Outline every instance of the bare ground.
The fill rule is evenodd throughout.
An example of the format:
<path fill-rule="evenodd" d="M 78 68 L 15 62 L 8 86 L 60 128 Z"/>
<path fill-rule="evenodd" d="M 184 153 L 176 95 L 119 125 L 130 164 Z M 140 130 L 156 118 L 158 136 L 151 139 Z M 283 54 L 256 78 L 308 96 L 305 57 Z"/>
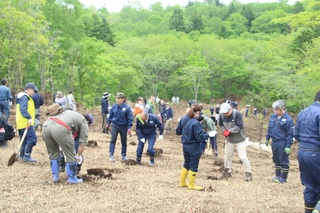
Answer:
<path fill-rule="evenodd" d="M 143 157 L 141 166 L 132 166 L 120 161 L 120 141 L 117 142 L 115 156 L 117 161 L 113 163 L 108 160 L 108 151 L 110 135 L 101 133 L 100 127 L 101 121 L 98 108 L 90 112 L 95 116 L 95 122 L 90 129 L 89 140 L 97 142 L 97 146 L 87 147 L 85 151 L 85 159 L 80 175 L 88 179 L 85 183 L 77 185 L 67 184 L 67 174 L 60 173 L 61 182 L 54 185 L 51 180 L 51 172 L 47 153 L 40 131 L 38 131 L 38 143 L 33 152 L 33 156 L 37 159 L 39 163 L 32 164 L 17 162 L 12 167 L 7 167 L 7 161 L 18 145 L 19 141 L 18 137 L 11 141 L 8 148 L 0 150 L 0 168 L 2 172 L 0 179 L 1 192 L 0 197 L 0 206 L 1 212 L 180 212 L 262 212 L 303 212 L 303 187 L 300 182 L 299 170 L 297 159 L 297 144 L 294 144 L 294 149 L 291 155 L 291 165 L 288 182 L 284 184 L 277 184 L 270 182 L 274 170 L 271 154 L 248 146 L 248 155 L 253 168 L 253 182 L 244 182 L 244 170 L 235 151 L 233 163 L 233 177 L 228 180 L 214 180 L 220 176 L 219 168 L 216 164 L 223 158 L 223 140 L 220 134 L 218 138 L 219 150 L 219 156 L 217 161 L 211 156 L 206 156 L 201 159 L 196 183 L 206 188 L 205 192 L 193 191 L 178 187 L 180 172 L 183 161 L 180 139 L 173 133 L 178 119 L 185 113 L 186 105 L 181 106 L 174 106 L 174 120 L 172 132 L 164 135 L 164 140 L 156 142 L 156 147 L 163 149 L 163 154 L 156 158 L 156 167 L 148 167 L 149 160 L 147 156 Z M 250 117 L 245 119 L 246 130 L 250 140 L 255 142 L 260 139 L 261 125 L 259 118 Z M 136 136 L 128 138 L 128 157 L 134 160 L 137 146 L 129 144 L 135 142 Z M 98 169 L 104 171 L 106 175 L 102 177 L 91 175 L 86 177 L 87 169 Z M 264 138 L 267 121 L 263 121 L 262 138 Z M 209 109 L 209 105 L 205 105 L 205 109 Z M 42 120 L 46 119 L 43 114 Z"/>

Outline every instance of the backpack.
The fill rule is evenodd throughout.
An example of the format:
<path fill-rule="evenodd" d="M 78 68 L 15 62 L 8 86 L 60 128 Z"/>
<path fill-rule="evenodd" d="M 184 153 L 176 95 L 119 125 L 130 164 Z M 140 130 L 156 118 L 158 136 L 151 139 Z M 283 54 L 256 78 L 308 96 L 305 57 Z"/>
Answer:
<path fill-rule="evenodd" d="M 4 118 L 0 118 L 0 142 L 1 142 L 13 139 L 15 136 L 15 130 L 12 125 L 9 124 Z"/>
<path fill-rule="evenodd" d="M 233 110 L 232 113 L 232 117 L 235 122 L 236 114 L 236 110 Z M 219 120 L 220 118 L 223 122 L 224 115 L 220 113 L 220 117 Z"/>
<path fill-rule="evenodd" d="M 210 117 L 213 121 L 215 125 L 216 127 L 217 125 L 217 121 L 215 117 L 216 116 L 210 116 Z"/>

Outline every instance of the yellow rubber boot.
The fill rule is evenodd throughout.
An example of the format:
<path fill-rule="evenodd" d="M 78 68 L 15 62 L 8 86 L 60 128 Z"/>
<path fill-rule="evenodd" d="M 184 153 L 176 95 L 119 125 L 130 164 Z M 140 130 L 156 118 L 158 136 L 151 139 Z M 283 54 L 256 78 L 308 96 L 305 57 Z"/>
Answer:
<path fill-rule="evenodd" d="M 186 187 L 189 185 L 186 183 L 186 179 L 188 174 L 189 169 L 188 171 L 187 169 L 183 167 L 181 171 L 180 181 L 179 186 L 182 187 Z"/>
<path fill-rule="evenodd" d="M 190 190 L 194 190 L 203 191 L 204 189 L 205 188 L 197 186 L 195 185 L 196 173 L 198 172 L 194 172 L 190 170 L 188 174 L 189 180 L 188 189 Z"/>

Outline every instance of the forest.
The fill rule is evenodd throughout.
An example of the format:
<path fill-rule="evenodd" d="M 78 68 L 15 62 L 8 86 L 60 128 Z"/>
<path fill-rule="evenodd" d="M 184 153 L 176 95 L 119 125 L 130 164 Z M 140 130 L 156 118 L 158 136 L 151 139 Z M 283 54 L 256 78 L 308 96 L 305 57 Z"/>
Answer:
<path fill-rule="evenodd" d="M 0 5 L 0 78 L 7 78 L 11 92 L 20 91 L 27 82 L 34 82 L 42 92 L 53 93 L 58 90 L 66 92 L 73 90 L 77 101 L 88 107 L 98 104 L 103 92 L 108 91 L 111 95 L 121 91 L 134 101 L 139 96 L 156 96 L 169 99 L 174 95 L 186 100 L 192 99 L 208 103 L 216 103 L 216 100 L 236 97 L 244 103 L 256 106 L 260 108 L 269 107 L 277 99 L 285 99 L 289 112 L 297 112 L 312 103 L 315 93 L 319 90 L 320 74 L 319 58 L 320 52 L 320 2 L 315 0 L 301 0 L 292 5 L 283 0 L 275 3 L 252 3 L 244 4 L 234 0 L 226 6 L 217 0 L 191 1 L 183 7 L 177 5 L 164 8 L 160 2 L 156 3 L 145 9 L 136 1 L 124 7 L 117 13 L 110 13 L 107 8 L 86 7 L 77 0 L 1 0 Z"/>

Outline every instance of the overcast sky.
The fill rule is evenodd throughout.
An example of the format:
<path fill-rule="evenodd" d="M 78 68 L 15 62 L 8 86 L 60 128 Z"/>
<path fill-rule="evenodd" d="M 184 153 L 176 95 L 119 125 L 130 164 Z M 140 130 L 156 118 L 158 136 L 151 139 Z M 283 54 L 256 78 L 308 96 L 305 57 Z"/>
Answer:
<path fill-rule="evenodd" d="M 109 13 L 110 12 L 120 12 L 124 5 L 128 5 L 130 2 L 130 0 L 80 0 L 80 2 L 86 6 L 90 6 L 94 5 L 97 8 L 106 7 Z M 157 2 L 161 2 L 163 7 L 166 8 L 168 5 L 173 6 L 178 4 L 179 5 L 184 6 L 188 4 L 188 0 L 141 0 L 139 1 L 144 8 L 148 9 L 150 5 L 155 3 Z M 241 0 L 239 1 L 243 3 L 258 2 L 262 3 L 267 2 L 278 2 L 275 0 Z M 231 1 L 229 0 L 220 0 L 221 3 L 227 4 Z M 133 3 L 137 0 L 132 0 Z M 199 2 L 203 2 L 202 0 Z M 291 0 L 289 1 L 293 1 L 295 0 Z"/>

